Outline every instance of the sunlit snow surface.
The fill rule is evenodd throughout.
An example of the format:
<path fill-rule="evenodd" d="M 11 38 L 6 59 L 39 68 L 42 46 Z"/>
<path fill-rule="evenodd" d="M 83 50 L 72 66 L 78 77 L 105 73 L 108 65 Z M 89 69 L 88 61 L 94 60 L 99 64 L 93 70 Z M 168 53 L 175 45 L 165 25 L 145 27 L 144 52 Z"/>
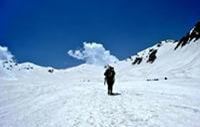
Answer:
<path fill-rule="evenodd" d="M 3 77 L 4 73 L 1 73 L 0 82 L 0 127 L 200 127 L 200 83 L 200 57 L 200 42 L 189 45 L 174 51 L 172 47 L 174 47 L 175 43 L 167 43 L 160 47 L 157 60 L 152 64 L 148 64 L 144 62 L 139 65 L 132 65 L 130 61 L 122 61 L 113 65 L 116 71 L 116 82 L 114 88 L 114 92 L 120 94 L 115 96 L 108 96 L 106 87 L 103 83 L 103 78 L 104 67 L 84 64 L 77 67 L 60 70 L 56 70 L 52 73 L 48 72 L 48 68 L 41 67 L 30 63 L 21 64 L 11 71 L 5 71 L 14 77 L 12 78 L 8 75 Z M 27 65 L 34 66 L 31 70 L 24 69 Z M 147 79 L 153 79 L 158 77 L 159 81 L 147 81 Z M 167 80 L 163 79 L 167 76 Z"/>

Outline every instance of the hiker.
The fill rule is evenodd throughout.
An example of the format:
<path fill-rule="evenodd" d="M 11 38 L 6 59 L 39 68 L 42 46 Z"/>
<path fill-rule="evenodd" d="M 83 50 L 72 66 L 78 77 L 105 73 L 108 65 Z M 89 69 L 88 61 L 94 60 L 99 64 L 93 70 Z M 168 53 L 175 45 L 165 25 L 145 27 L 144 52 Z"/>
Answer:
<path fill-rule="evenodd" d="M 105 77 L 104 86 L 106 82 L 108 86 L 108 95 L 113 95 L 112 91 L 115 80 L 115 72 L 113 67 L 109 66 L 108 67 L 105 72 L 104 75 Z"/>

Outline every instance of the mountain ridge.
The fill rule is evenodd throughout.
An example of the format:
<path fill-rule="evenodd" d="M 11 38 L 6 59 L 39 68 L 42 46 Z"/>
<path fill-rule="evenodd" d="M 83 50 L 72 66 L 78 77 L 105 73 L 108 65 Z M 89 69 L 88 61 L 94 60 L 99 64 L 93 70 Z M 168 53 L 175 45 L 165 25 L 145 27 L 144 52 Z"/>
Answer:
<path fill-rule="evenodd" d="M 141 51 L 127 59 L 111 64 L 117 68 L 127 68 L 123 66 L 124 62 L 122 61 L 126 61 L 126 65 L 129 69 L 124 71 L 136 70 L 143 68 L 143 74 L 142 73 L 139 75 L 148 78 L 153 72 L 156 73 L 155 70 L 159 70 L 164 73 L 165 72 L 166 73 L 162 75 L 170 76 L 169 72 L 171 73 L 175 70 L 179 68 L 180 70 L 185 70 L 184 66 L 190 64 L 191 67 L 186 67 L 188 68 L 192 68 L 190 73 L 194 72 L 196 66 L 200 64 L 198 56 L 200 54 L 199 50 L 200 40 L 200 22 L 198 22 L 186 36 L 182 37 L 179 41 L 171 40 L 160 41 L 160 42 L 148 48 Z M 70 70 L 74 70 L 69 68 L 65 69 L 56 69 L 52 67 L 42 67 L 28 62 L 19 64 L 14 61 L 13 59 L 9 59 L 2 62 L 0 66 L 1 67 L 1 71 L 4 70 L 4 74 L 7 74 L 19 71 L 31 71 L 35 69 L 36 68 L 40 68 L 46 72 L 49 73 L 54 73 L 55 71 Z M 190 70 L 188 70 L 183 73 L 189 72 L 188 71 Z M 80 67 L 78 66 L 76 67 L 72 67 L 75 68 Z M 146 76 L 143 76 L 144 72 Z M 181 63 L 180 61 L 185 61 Z M 89 63 L 87 67 L 89 67 Z M 188 59 L 187 61 L 185 60 Z M 14 75 L 16 74 L 11 74 Z"/>

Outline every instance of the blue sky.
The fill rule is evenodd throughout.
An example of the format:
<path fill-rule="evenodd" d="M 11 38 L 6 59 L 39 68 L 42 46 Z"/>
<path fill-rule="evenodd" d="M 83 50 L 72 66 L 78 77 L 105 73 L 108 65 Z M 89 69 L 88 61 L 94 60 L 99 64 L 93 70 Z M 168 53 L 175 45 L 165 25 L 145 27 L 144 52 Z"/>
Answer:
<path fill-rule="evenodd" d="M 58 68 L 63 68 L 77 65 L 81 63 L 81 62 L 67 55 L 67 51 L 71 49 L 76 49 L 81 47 L 84 41 L 95 41 L 103 44 L 105 48 L 110 50 L 112 54 L 116 56 L 120 59 L 126 58 L 133 54 L 162 40 L 169 39 L 180 39 L 200 18 L 200 0 L 53 0 L 0 0 L 0 45 L 7 46 L 19 62 L 29 61 L 44 66 L 52 66 Z"/>

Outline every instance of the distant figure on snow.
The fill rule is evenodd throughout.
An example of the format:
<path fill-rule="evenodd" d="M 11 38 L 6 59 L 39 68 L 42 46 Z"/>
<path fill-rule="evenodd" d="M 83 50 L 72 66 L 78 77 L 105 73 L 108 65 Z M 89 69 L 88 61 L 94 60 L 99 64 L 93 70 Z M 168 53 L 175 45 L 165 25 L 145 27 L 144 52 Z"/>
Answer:
<path fill-rule="evenodd" d="M 112 93 L 114 83 L 115 81 L 115 72 L 113 67 L 109 66 L 108 67 L 105 72 L 104 75 L 105 77 L 104 86 L 106 82 L 108 86 L 108 95 L 113 95 L 113 91 Z"/>

